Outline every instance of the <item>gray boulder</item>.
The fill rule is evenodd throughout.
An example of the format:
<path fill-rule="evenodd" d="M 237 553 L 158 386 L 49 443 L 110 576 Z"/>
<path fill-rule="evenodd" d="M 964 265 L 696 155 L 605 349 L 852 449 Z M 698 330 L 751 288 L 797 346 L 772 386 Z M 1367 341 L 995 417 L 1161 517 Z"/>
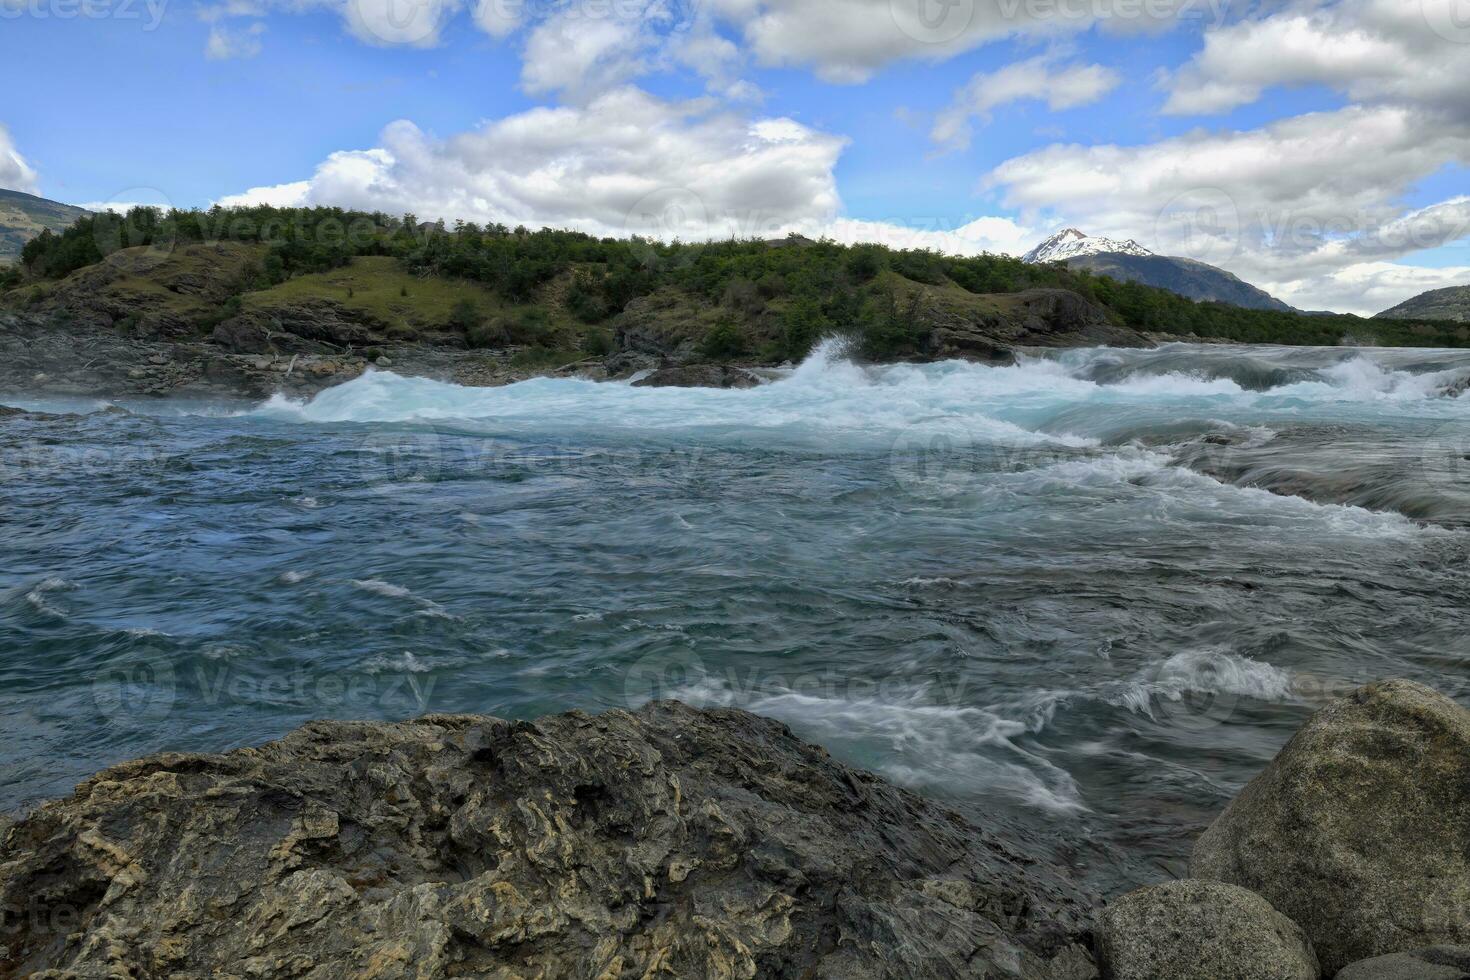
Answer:
<path fill-rule="evenodd" d="M 1097 945 L 1105 975 L 1115 980 L 1317 980 L 1320 974 L 1317 960 L 1301 929 L 1261 897 L 1245 889 L 1215 881 L 1183 880 L 1138 889 L 1110 903 L 1101 914 Z"/>
<path fill-rule="evenodd" d="M 1352 962 L 1379 955 L 1441 944 L 1470 944 L 1470 711 L 1426 687 L 1406 681 L 1386 681 L 1365 687 L 1317 712 L 1261 775 L 1249 784 L 1195 844 L 1190 874 L 1235 883 L 1257 892 L 1304 928 L 1329 975 Z"/>
<path fill-rule="evenodd" d="M 1415 951 L 1391 954 L 1357 962 L 1346 967 L 1336 975 L 1335 980 L 1470 980 L 1470 947 L 1458 946 L 1440 946 Z"/>
<path fill-rule="evenodd" d="M 992 834 L 929 802 L 838 763 L 778 723 L 734 710 L 701 711 L 669 702 L 594 716 L 574 712 L 527 723 L 468 716 L 434 716 L 402 724 L 319 722 L 263 746 L 219 755 L 166 754 L 110 768 L 10 827 L 0 843 L 0 975 L 173 977 L 334 978 L 796 978 L 1017 978 L 1084 980 L 1097 976 L 1086 943 L 1089 901 L 1058 875 L 1020 859 Z"/>
<path fill-rule="evenodd" d="M 693 364 L 668 367 L 659 370 L 633 383 L 632 387 L 704 387 L 730 389 L 734 388 L 741 389 L 757 387 L 761 382 L 759 378 L 747 370 L 726 364 Z"/>

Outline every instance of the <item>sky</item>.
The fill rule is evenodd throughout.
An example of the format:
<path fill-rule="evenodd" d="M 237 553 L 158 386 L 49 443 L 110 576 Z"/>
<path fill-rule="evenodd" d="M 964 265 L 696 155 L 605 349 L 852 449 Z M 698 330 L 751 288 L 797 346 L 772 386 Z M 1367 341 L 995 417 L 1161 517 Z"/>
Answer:
<path fill-rule="evenodd" d="M 959 253 L 1021 253 L 1061 227 L 1122 239 L 1223 267 L 1299 308 L 1373 314 L 1427 289 L 1470 283 L 1470 0 L 415 0 L 0 0 L 0 185 L 79 205 L 330 204 L 441 218 L 688 239 L 802 233 Z"/>

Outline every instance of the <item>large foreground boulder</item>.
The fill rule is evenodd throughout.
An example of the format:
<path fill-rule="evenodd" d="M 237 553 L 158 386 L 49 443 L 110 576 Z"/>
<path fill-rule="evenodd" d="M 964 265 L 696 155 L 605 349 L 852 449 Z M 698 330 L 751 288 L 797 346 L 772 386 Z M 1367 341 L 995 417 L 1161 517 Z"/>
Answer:
<path fill-rule="evenodd" d="M 1181 880 L 1142 888 L 1111 902 L 1102 913 L 1097 941 L 1102 964 L 1110 980 L 1319 980 L 1319 964 L 1300 927 L 1274 909 L 1265 899 L 1243 888 L 1215 881 Z"/>
<path fill-rule="evenodd" d="M 1334 980 L 1470 980 L 1470 947 L 1441 946 L 1407 952 L 1390 954 L 1354 963 L 1338 972 Z"/>
<path fill-rule="evenodd" d="M 404 724 L 314 723 L 274 743 L 221 755 L 167 754 L 110 768 L 10 827 L 0 848 L 0 974 L 61 977 L 559 978 L 1043 978 L 1077 980 L 1096 975 L 1084 943 L 1089 913 L 1063 880 L 1013 857 L 999 841 L 959 817 L 867 774 L 844 767 L 779 724 L 743 712 L 658 703 L 634 713 L 566 714 L 527 724 L 470 716 L 435 716 Z"/>
<path fill-rule="evenodd" d="M 1470 943 L 1470 712 L 1428 688 L 1406 681 L 1388 681 L 1369 685 L 1317 712 L 1262 774 L 1250 783 L 1197 842 L 1190 865 L 1192 875 L 1235 883 L 1259 893 L 1306 930 L 1328 975 L 1350 963 L 1373 956 L 1434 945 Z"/>

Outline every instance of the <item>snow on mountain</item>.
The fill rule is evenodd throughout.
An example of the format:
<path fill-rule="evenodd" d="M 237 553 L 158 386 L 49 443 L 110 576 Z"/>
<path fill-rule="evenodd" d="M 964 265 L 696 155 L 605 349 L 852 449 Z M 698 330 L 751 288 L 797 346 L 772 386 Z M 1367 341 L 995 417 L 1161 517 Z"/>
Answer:
<path fill-rule="evenodd" d="M 1074 228 L 1068 228 L 1054 234 L 1023 256 L 1023 261 L 1029 263 L 1041 263 L 1066 260 L 1082 256 L 1112 253 L 1145 256 L 1154 254 L 1133 240 L 1123 241 L 1101 237 L 1089 236 Z"/>

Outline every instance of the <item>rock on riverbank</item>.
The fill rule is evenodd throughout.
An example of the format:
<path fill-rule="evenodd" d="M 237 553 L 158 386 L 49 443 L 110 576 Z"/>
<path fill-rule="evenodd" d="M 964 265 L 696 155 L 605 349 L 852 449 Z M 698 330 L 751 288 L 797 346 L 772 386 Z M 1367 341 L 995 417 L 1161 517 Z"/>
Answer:
<path fill-rule="evenodd" d="M 1470 977 L 1470 898 L 1470 711 L 1426 687 L 1407 681 L 1385 681 L 1367 686 L 1317 712 L 1261 775 L 1250 783 L 1197 842 L 1190 866 L 1195 879 L 1142 889 L 1114 900 L 1101 914 L 1098 942 L 1104 974 L 1114 980 L 1294 980 L 1322 975 L 1347 980 L 1452 980 Z"/>
<path fill-rule="evenodd" d="M 521 724 L 480 717 L 431 717 L 404 724 L 316 723 L 266 746 L 219 755 L 163 755 L 108 769 L 9 828 L 0 847 L 1 974 L 46 976 L 437 977 L 755 977 L 870 978 L 1016 977 L 1074 980 L 1097 976 L 1086 948 L 1087 898 L 1047 870 L 1028 866 L 985 830 L 868 774 L 844 767 L 779 724 L 741 712 L 658 703 L 634 713 L 567 714 Z"/>
<path fill-rule="evenodd" d="M 1329 974 L 1359 959 L 1440 944 L 1470 944 L 1470 711 L 1428 688 L 1406 681 L 1388 681 L 1367 686 L 1319 711 L 1195 844 L 1190 874 L 1230 882 L 1254 890 L 1305 929 Z"/>

